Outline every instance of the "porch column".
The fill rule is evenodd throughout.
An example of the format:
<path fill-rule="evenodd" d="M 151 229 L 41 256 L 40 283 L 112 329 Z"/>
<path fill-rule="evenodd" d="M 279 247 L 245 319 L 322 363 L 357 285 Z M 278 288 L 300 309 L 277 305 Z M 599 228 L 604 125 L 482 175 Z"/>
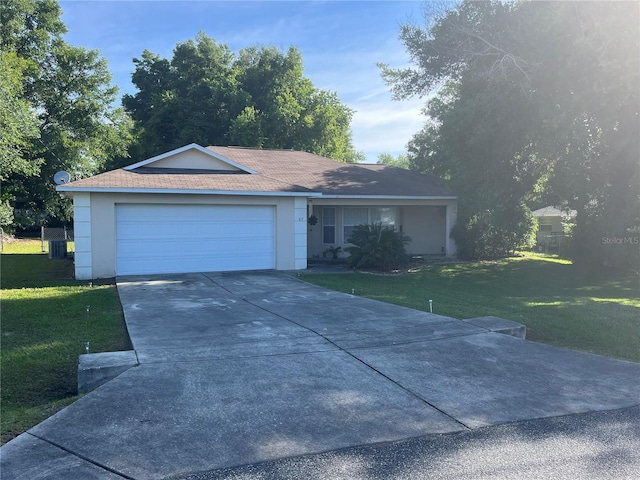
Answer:
<path fill-rule="evenodd" d="M 85 280 L 93 278 L 92 257 L 91 207 L 90 193 L 83 193 L 75 192 L 73 196 L 74 216 L 74 253 L 75 275 L 76 280 Z"/>
<path fill-rule="evenodd" d="M 445 242 L 445 253 L 446 257 L 454 257 L 456 254 L 456 245 L 454 240 L 450 236 L 451 230 L 456 223 L 457 219 L 457 204 L 451 205 L 446 205 L 446 212 L 445 221 L 446 225 L 445 230 L 446 237 Z"/>
<path fill-rule="evenodd" d="M 307 267 L 307 199 L 303 197 L 295 197 L 294 213 L 295 217 L 295 242 L 294 246 L 295 252 L 294 267 L 296 270 L 301 269 L 306 269 Z"/>

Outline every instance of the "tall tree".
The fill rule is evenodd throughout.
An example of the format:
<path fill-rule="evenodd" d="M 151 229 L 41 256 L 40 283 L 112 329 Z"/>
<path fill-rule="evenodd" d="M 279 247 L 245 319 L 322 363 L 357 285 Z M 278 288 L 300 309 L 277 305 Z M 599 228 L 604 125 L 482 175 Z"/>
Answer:
<path fill-rule="evenodd" d="M 20 163 L 30 167 L 10 171 L 3 169 L 3 200 L 11 199 L 16 208 L 15 226 L 25 227 L 55 219 L 65 221 L 71 217 L 70 204 L 56 194 L 52 178 L 56 170 L 66 170 L 76 177 L 82 177 L 98 172 L 108 157 L 125 154 L 130 138 L 130 122 L 122 109 L 113 108 L 118 89 L 110 85 L 111 77 L 105 60 L 95 51 L 69 45 L 61 38 L 66 28 L 60 19 L 61 9 L 55 0 L 6 0 L 1 10 L 0 45 L 3 58 L 14 58 L 21 68 L 13 68 L 13 82 L 19 82 L 20 87 L 8 91 L 10 104 L 17 106 L 28 106 L 38 131 L 21 137 Z"/>
<path fill-rule="evenodd" d="M 578 211 L 575 258 L 601 263 L 608 254 L 600 247 L 605 234 L 624 236 L 638 226 L 637 217 L 638 179 L 638 143 L 640 28 L 638 5 L 621 2 L 462 2 L 424 26 L 404 25 L 400 34 L 415 64 L 409 69 L 393 70 L 383 65 L 383 75 L 398 99 L 416 95 L 436 94 L 427 107 L 431 120 L 409 143 L 412 168 L 438 173 L 449 179 L 461 195 L 457 240 L 470 247 L 497 245 L 507 237 L 506 232 L 528 227 L 528 206 L 543 199 L 564 204 Z M 528 236 L 514 236 L 513 247 Z M 501 231 L 499 218 L 509 219 Z"/>
<path fill-rule="evenodd" d="M 399 167 L 400 168 L 409 169 L 410 167 L 409 158 L 407 154 L 401 153 L 396 157 L 390 154 L 386 153 L 381 153 L 378 157 L 377 163 L 380 164 Z"/>
<path fill-rule="evenodd" d="M 543 19 L 553 32 L 553 39 L 540 34 L 539 47 L 547 52 L 546 61 L 540 68 L 538 87 L 546 98 L 545 123 L 541 135 L 547 145 L 547 154 L 554 160 L 553 173 L 547 185 L 547 192 L 577 211 L 577 220 L 574 232 L 575 259 L 619 266 L 632 266 L 640 271 L 640 250 L 635 242 L 640 234 L 640 34 L 640 10 L 637 4 L 629 2 L 590 2 L 585 5 L 571 3 L 548 6 Z M 608 244 L 606 238 L 614 238 L 623 242 Z"/>
<path fill-rule="evenodd" d="M 140 59 L 134 59 L 136 68 L 132 78 L 139 91 L 134 95 L 125 95 L 122 102 L 135 121 L 139 135 L 139 150 L 145 156 L 150 156 L 193 142 L 204 144 L 231 145 L 272 148 L 294 148 L 332 157 L 344 161 L 354 161 L 359 158 L 351 142 L 350 123 L 353 112 L 341 103 L 335 94 L 317 89 L 303 74 L 303 64 L 300 52 L 292 47 L 285 53 L 273 47 L 251 47 L 243 49 L 235 56 L 227 46 L 201 32 L 192 40 L 176 45 L 171 60 L 164 59 L 148 51 L 144 51 Z"/>
<path fill-rule="evenodd" d="M 31 140 L 39 138 L 38 121 L 36 114 L 27 101 L 23 99 L 24 88 L 22 80 L 26 63 L 13 52 L 0 51 L 0 133 L 0 182 L 6 182 L 11 175 L 19 175 L 25 177 L 38 175 L 42 159 L 26 160 L 25 154 L 29 147 Z M 10 203 L 15 198 L 4 187 L 0 195 L 0 226 L 5 228 L 13 224 L 14 219 L 13 208 Z"/>

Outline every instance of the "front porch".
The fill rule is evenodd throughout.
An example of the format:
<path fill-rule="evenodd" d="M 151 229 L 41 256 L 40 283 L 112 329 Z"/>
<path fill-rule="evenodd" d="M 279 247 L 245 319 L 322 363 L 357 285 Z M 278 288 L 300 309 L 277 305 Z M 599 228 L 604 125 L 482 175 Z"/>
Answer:
<path fill-rule="evenodd" d="M 455 244 L 449 235 L 456 218 L 456 208 L 455 201 L 432 200 L 415 200 L 410 202 L 387 199 L 374 203 L 370 200 L 328 199 L 310 199 L 308 203 L 307 247 L 309 260 L 329 259 L 333 258 L 334 250 L 340 247 L 338 258 L 343 258 L 349 255 L 343 250 L 350 244 L 346 241 L 354 227 L 359 224 L 381 223 L 400 231 L 411 238 L 411 242 L 407 245 L 407 253 L 414 255 L 434 255 L 450 257 L 455 256 Z"/>

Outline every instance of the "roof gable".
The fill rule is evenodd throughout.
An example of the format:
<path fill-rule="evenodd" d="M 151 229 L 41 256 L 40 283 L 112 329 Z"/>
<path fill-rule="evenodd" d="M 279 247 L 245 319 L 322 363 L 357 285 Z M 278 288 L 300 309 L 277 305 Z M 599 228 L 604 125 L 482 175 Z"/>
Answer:
<path fill-rule="evenodd" d="M 440 179 L 391 166 L 344 163 L 310 153 L 291 150 L 276 150 L 235 147 L 201 147 L 195 143 L 126 167 L 72 182 L 56 187 L 59 192 L 82 191 L 140 193 L 189 193 L 243 195 L 292 195 L 331 198 L 452 200 L 457 198 Z"/>
<path fill-rule="evenodd" d="M 571 218 L 576 216 L 577 212 L 574 210 L 566 209 L 562 210 L 556 207 L 552 206 L 548 206 L 536 210 L 531 213 L 535 217 L 560 217 L 560 216 L 564 217 L 566 216 Z"/>
<path fill-rule="evenodd" d="M 191 144 L 184 147 L 179 148 L 137 163 L 124 167 L 124 170 L 133 171 L 143 168 L 149 168 L 203 171 L 231 172 L 252 174 L 256 174 L 257 172 L 224 156 L 195 144 Z"/>

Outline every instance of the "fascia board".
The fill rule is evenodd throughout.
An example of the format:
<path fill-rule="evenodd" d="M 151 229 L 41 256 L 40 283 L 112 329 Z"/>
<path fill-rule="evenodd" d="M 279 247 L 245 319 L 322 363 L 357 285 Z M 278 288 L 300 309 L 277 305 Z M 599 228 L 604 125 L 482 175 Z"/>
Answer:
<path fill-rule="evenodd" d="M 152 189 L 130 188 L 110 187 L 92 188 L 68 187 L 60 186 L 55 189 L 60 192 L 69 193 L 79 192 L 94 193 L 122 193 L 145 194 L 179 194 L 202 195 L 253 196 L 275 196 L 280 197 L 284 196 L 307 197 L 320 197 L 322 194 L 315 192 L 295 192 L 277 191 L 273 192 L 257 191 L 238 191 L 216 190 L 184 189 Z"/>
<path fill-rule="evenodd" d="M 456 200 L 459 198 L 456 196 L 406 196 L 384 195 L 331 195 L 323 194 L 320 198 L 335 199 L 361 199 L 365 200 L 369 199 L 410 200 Z"/>

